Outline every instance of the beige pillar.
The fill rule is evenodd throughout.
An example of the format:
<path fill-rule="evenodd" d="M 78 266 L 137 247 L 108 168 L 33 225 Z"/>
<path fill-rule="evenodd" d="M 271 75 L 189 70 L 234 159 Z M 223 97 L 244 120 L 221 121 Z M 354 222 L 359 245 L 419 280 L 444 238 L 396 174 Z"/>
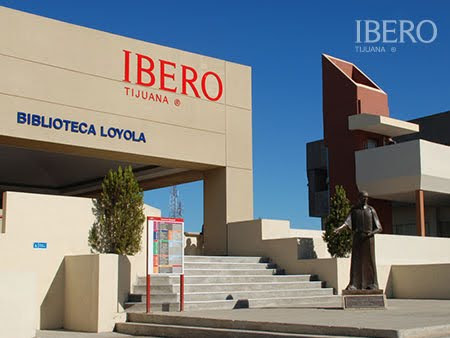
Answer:
<path fill-rule="evenodd" d="M 253 219 L 253 179 L 252 170 L 228 167 L 216 169 L 205 172 L 204 185 L 204 255 L 227 255 L 227 223 L 231 222 L 249 220 Z"/>
<path fill-rule="evenodd" d="M 253 220 L 253 176 L 252 153 L 252 108 L 251 85 L 251 67 L 226 62 L 225 66 L 226 78 L 225 92 L 226 100 L 226 143 L 225 147 L 226 159 L 226 166 L 205 172 L 204 181 L 204 255 L 227 255 L 227 223 L 231 222 Z"/>
<path fill-rule="evenodd" d="M 425 227 L 425 218 L 424 197 L 424 191 L 422 190 L 416 190 L 416 217 L 417 235 L 420 236 L 426 236 Z"/>

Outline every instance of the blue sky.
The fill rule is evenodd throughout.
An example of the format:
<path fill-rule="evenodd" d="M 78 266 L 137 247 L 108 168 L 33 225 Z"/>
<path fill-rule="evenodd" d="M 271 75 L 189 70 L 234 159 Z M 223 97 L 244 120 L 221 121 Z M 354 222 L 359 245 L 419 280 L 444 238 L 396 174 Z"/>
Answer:
<path fill-rule="evenodd" d="M 450 110 L 450 19 L 450 1 L 346 1 L 332 2 L 256 0 L 238 1 L 138 1 L 28 0 L 0 1 L 1 5 L 104 31 L 248 65 L 253 68 L 253 142 L 255 218 L 289 219 L 295 228 L 318 228 L 320 221 L 308 216 L 307 184 L 305 166 L 305 143 L 322 138 L 321 53 L 325 53 L 354 62 L 360 68 L 388 93 L 391 116 L 400 119 L 409 119 Z M 410 20 L 416 24 L 427 18 L 436 24 L 438 31 L 436 40 L 431 43 L 375 44 L 389 49 L 383 53 L 362 53 L 355 50 L 356 24 L 357 20 Z M 203 221 L 202 206 L 203 195 L 201 182 L 178 186 L 185 209 L 186 230 L 192 231 L 199 230 Z M 145 193 L 145 201 L 168 213 L 169 197 L 168 188 Z M 391 46 L 397 47 L 395 53 L 390 50 Z M 429 34 L 424 25 L 424 35 Z"/>

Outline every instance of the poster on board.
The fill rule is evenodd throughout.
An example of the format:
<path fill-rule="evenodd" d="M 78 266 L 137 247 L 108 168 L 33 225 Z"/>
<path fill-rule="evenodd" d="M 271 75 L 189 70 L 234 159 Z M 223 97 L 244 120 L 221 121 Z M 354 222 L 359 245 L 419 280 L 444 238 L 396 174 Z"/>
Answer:
<path fill-rule="evenodd" d="M 147 244 L 147 274 L 171 274 L 180 275 L 184 273 L 183 264 L 184 266 L 184 220 L 180 218 L 148 217 L 147 222 L 148 237 Z"/>

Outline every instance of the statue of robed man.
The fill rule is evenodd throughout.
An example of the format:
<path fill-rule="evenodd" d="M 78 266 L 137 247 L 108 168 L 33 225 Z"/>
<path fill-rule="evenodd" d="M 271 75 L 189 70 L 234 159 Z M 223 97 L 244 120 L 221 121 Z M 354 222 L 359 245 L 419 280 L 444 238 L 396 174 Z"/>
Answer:
<path fill-rule="evenodd" d="M 353 239 L 351 260 L 350 283 L 345 290 L 356 290 L 361 289 L 374 290 L 378 290 L 378 286 L 374 246 L 374 234 L 381 232 L 382 228 L 377 214 L 374 208 L 368 204 L 368 193 L 364 191 L 359 193 L 359 203 L 351 209 L 350 213 L 345 221 L 339 228 L 335 229 L 335 234 L 347 227 L 353 232 Z"/>

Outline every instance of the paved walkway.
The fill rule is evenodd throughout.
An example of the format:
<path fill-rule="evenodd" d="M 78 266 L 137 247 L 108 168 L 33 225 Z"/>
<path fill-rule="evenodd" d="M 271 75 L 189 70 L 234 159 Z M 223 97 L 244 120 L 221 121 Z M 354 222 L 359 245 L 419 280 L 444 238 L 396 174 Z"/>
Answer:
<path fill-rule="evenodd" d="M 176 315 L 218 319 L 240 320 L 315 325 L 342 326 L 354 326 L 372 328 L 403 329 L 407 329 L 441 325 L 450 325 L 450 300 L 405 300 L 387 299 L 388 308 L 385 310 L 357 310 L 323 309 L 289 308 L 265 309 L 248 309 L 204 311 L 174 312 L 164 313 L 171 316 Z"/>
<path fill-rule="evenodd" d="M 220 310 L 180 312 L 173 312 L 157 313 L 169 316 L 184 316 L 217 319 L 296 324 L 354 327 L 373 329 L 391 329 L 403 331 L 417 329 L 442 327 L 443 331 L 450 332 L 450 300 L 392 300 L 387 301 L 388 309 L 384 310 L 351 310 L 329 309 L 284 308 L 270 309 L 254 309 Z M 41 331 L 37 333 L 38 338 L 126 338 L 131 336 L 112 333 L 90 334 L 64 331 Z"/>
<path fill-rule="evenodd" d="M 114 332 L 106 333 L 89 333 L 77 332 L 61 330 L 38 330 L 37 333 L 36 338 L 135 338 L 134 336 L 119 334 Z"/>

